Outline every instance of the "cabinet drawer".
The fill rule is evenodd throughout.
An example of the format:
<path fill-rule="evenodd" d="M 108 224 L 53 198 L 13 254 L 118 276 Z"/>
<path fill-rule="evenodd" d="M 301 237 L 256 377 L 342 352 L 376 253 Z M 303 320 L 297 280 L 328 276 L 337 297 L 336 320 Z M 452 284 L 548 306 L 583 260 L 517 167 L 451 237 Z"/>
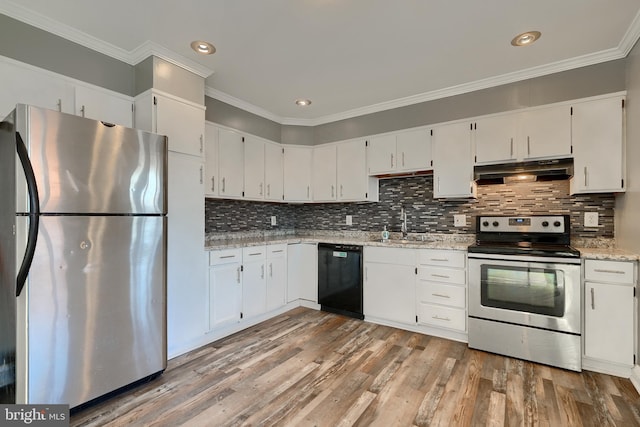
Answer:
<path fill-rule="evenodd" d="M 364 262 L 370 262 L 390 264 L 410 266 L 415 267 L 416 261 L 416 257 L 415 250 L 411 249 L 402 248 L 368 247 L 364 247 Z"/>
<path fill-rule="evenodd" d="M 466 314 L 465 309 L 451 308 L 426 304 L 418 304 L 418 317 L 419 323 L 428 325 L 453 329 L 460 331 L 466 331 Z"/>
<path fill-rule="evenodd" d="M 421 303 L 440 304 L 464 309 L 466 306 L 466 288 L 461 286 L 451 285 L 436 283 L 431 283 L 419 282 L 417 291 L 418 301 Z"/>
<path fill-rule="evenodd" d="M 242 249 L 243 261 L 245 262 L 249 262 L 253 260 L 262 259 L 266 259 L 266 246 L 261 245 L 259 246 L 254 246 L 246 247 Z"/>
<path fill-rule="evenodd" d="M 275 244 L 273 245 L 268 245 L 267 248 L 267 256 L 269 259 L 282 258 L 286 257 L 287 253 L 287 244 Z"/>
<path fill-rule="evenodd" d="M 466 270 L 432 267 L 420 267 L 418 270 L 418 279 L 421 281 L 429 281 L 465 285 L 466 283 Z"/>
<path fill-rule="evenodd" d="M 466 264 L 466 252 L 450 250 L 441 250 L 423 249 L 418 251 L 418 263 L 422 265 L 441 266 L 455 268 L 465 268 Z"/>
<path fill-rule="evenodd" d="M 209 255 L 209 265 L 218 265 L 230 263 L 241 262 L 242 260 L 242 249 L 230 249 L 226 250 L 219 250 L 211 251 Z"/>
<path fill-rule="evenodd" d="M 587 259 L 585 262 L 585 280 L 589 281 L 606 282 L 625 284 L 634 284 L 634 262 L 623 261 L 593 260 Z"/>

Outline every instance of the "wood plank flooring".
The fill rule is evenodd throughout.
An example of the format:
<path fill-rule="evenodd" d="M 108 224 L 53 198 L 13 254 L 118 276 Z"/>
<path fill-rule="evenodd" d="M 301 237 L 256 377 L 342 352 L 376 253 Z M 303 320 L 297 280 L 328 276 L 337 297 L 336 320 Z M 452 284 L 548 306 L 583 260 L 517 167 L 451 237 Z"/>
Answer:
<path fill-rule="evenodd" d="M 382 326 L 319 311 L 298 308 L 242 332 L 216 342 L 170 361 L 167 370 L 159 379 L 72 415 L 71 426 L 381 426 L 640 426 L 640 397 L 629 380 L 591 372 L 576 373 L 469 349 L 466 344 Z"/>

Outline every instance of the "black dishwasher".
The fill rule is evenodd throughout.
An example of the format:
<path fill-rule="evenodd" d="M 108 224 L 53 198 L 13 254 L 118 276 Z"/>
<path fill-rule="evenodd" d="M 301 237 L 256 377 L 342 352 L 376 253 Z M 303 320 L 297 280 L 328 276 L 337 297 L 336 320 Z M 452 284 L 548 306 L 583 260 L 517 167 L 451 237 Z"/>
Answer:
<path fill-rule="evenodd" d="M 360 319 L 364 319 L 363 310 L 363 295 L 362 272 L 363 268 L 362 255 L 362 246 L 318 243 L 318 300 L 322 310 Z"/>

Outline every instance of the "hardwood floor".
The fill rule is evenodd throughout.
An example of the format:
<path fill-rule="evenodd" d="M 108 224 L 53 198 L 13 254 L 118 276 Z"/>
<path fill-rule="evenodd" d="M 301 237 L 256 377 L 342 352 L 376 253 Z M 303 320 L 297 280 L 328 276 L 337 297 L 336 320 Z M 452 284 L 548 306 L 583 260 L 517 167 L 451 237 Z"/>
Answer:
<path fill-rule="evenodd" d="M 377 325 L 314 310 L 298 308 L 237 334 L 171 360 L 166 372 L 159 379 L 71 416 L 71 426 L 242 426 L 477 426 L 640 426 L 640 397 L 629 380 L 591 372 L 576 373 L 468 349 L 466 344 Z"/>

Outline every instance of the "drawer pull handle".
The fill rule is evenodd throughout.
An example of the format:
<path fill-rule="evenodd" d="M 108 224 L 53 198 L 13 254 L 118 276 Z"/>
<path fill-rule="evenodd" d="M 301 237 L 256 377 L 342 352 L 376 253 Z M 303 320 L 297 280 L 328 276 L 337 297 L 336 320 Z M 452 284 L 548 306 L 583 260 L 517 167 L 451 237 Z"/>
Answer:
<path fill-rule="evenodd" d="M 592 310 L 595 310 L 595 303 L 594 288 L 592 288 L 590 289 L 591 301 L 591 306 Z"/>
<path fill-rule="evenodd" d="M 249 256 L 254 256 L 261 255 L 261 253 L 250 253 Z"/>
<path fill-rule="evenodd" d="M 441 262 L 447 262 L 450 261 L 446 258 L 431 258 L 430 261 Z"/>
<path fill-rule="evenodd" d="M 443 294 L 432 293 L 433 296 L 444 298 L 450 298 L 450 296 Z"/>
<path fill-rule="evenodd" d="M 220 256 L 220 259 L 224 259 L 235 258 L 236 255 L 228 255 L 224 256 Z"/>
<path fill-rule="evenodd" d="M 617 270 L 599 269 L 594 269 L 595 272 L 603 273 L 618 274 L 625 274 L 625 272 L 623 271 Z"/>
<path fill-rule="evenodd" d="M 283 250 L 276 250 L 272 251 L 272 253 L 281 253 L 285 251 Z"/>
<path fill-rule="evenodd" d="M 432 317 L 433 319 L 447 321 L 451 321 L 451 319 L 447 317 L 441 317 L 437 315 L 436 315 Z"/>
<path fill-rule="evenodd" d="M 451 277 L 447 275 L 435 274 L 431 274 L 432 277 L 445 278 L 447 279 Z"/>

